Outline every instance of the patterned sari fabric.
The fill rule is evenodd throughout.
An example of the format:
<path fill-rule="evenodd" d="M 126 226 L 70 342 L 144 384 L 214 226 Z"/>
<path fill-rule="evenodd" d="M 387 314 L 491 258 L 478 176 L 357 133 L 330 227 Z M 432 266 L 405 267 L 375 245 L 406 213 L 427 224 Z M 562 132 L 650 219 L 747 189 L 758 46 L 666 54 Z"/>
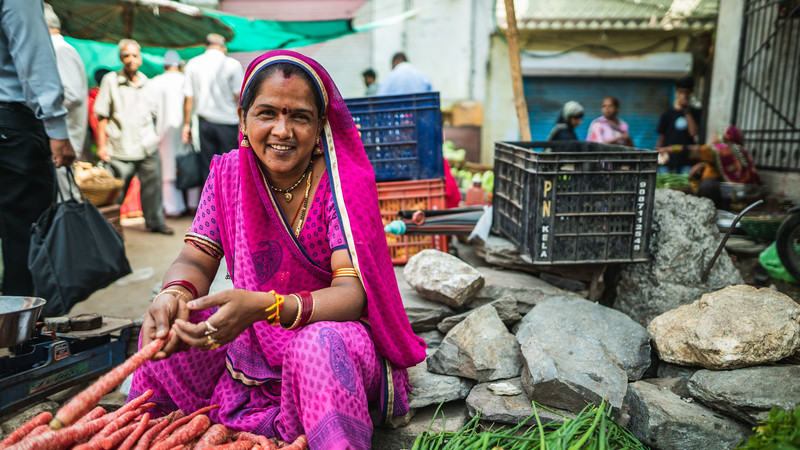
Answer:
<path fill-rule="evenodd" d="M 382 420 L 407 413 L 407 369 L 425 358 L 425 342 L 413 334 L 401 301 L 380 218 L 374 175 L 349 112 L 329 75 L 315 61 L 291 51 L 273 51 L 251 62 L 244 81 L 243 94 L 254 74 L 271 63 L 286 62 L 300 66 L 312 76 L 324 101 L 327 121 L 322 142 L 327 171 L 320 182 L 299 237 L 295 237 L 271 190 L 266 188 L 253 151 L 243 147 L 215 158 L 191 232 L 187 234 L 187 241 L 201 242 L 223 254 L 235 288 L 266 292 L 273 289 L 282 294 L 328 287 L 331 281 L 330 253 L 338 248 L 346 248 L 367 294 L 367 308 L 362 322 L 316 322 L 293 332 L 258 321 L 231 343 L 213 351 L 188 350 L 159 362 L 149 362 L 135 374 L 130 397 L 153 388 L 156 392 L 153 398 L 164 412 L 178 408 L 191 411 L 210 404 L 222 405 L 210 417 L 230 427 L 293 441 L 300 434 L 308 435 L 311 448 L 370 448 L 372 426 L 367 407 L 369 401 L 378 402 Z M 190 319 L 196 323 L 206 319 L 213 311 L 193 312 Z"/>

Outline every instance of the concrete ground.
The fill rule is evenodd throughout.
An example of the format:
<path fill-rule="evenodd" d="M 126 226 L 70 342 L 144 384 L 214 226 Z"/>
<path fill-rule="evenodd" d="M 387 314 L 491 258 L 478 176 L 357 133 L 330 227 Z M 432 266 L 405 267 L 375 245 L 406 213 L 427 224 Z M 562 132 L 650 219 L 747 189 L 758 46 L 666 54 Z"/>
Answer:
<path fill-rule="evenodd" d="M 133 273 L 92 294 L 88 299 L 75 305 L 69 313 L 70 316 L 85 313 L 98 313 L 103 315 L 129 318 L 134 320 L 142 317 L 154 295 L 154 287 L 159 286 L 166 271 L 178 255 L 183 245 L 183 237 L 193 221 L 190 216 L 176 219 L 167 219 L 167 224 L 175 230 L 175 235 L 169 236 L 146 231 L 143 219 L 123 219 L 124 237 L 126 252 Z"/>

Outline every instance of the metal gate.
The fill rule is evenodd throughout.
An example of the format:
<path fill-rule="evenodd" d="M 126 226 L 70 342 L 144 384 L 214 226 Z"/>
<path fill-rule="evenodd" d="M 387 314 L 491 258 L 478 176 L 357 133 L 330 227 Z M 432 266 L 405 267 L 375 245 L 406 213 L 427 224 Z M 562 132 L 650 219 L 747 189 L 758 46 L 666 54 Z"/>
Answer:
<path fill-rule="evenodd" d="M 746 137 L 747 146 L 759 168 L 800 171 L 800 0 L 746 0 L 734 103 L 733 121 L 741 127 Z"/>

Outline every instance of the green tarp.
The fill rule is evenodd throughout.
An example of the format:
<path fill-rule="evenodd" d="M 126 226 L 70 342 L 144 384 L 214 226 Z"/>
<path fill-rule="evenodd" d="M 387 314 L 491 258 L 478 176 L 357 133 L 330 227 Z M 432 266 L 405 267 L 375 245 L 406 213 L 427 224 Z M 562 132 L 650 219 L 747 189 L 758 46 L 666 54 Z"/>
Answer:
<path fill-rule="evenodd" d="M 205 14 L 218 18 L 234 31 L 235 37 L 227 44 L 228 52 L 248 52 L 305 46 L 337 38 L 356 32 L 351 25 L 351 20 L 339 20 L 304 22 L 286 22 L 250 19 L 226 14 L 211 10 L 204 10 Z M 85 65 L 90 85 L 94 85 L 94 72 L 98 69 L 118 70 L 122 66 L 118 56 L 117 45 L 73 38 L 65 36 L 66 40 L 77 50 Z M 141 49 L 143 54 L 143 64 L 140 70 L 150 78 L 163 72 L 163 56 L 168 48 L 146 47 Z M 179 53 L 185 61 L 205 51 L 202 46 L 179 49 Z"/>

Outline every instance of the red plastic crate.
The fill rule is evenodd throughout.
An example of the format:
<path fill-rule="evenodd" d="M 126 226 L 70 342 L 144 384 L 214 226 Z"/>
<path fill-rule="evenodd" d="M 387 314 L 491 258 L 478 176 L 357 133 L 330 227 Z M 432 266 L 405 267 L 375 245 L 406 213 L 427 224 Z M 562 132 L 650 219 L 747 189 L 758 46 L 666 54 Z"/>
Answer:
<path fill-rule="evenodd" d="M 445 209 L 445 188 L 444 179 L 429 179 L 425 180 L 390 182 L 377 182 L 377 187 L 380 211 L 384 225 L 398 219 L 397 213 L 402 210 L 429 209 Z M 410 257 L 426 249 L 436 249 L 447 253 L 447 235 L 441 235 L 418 235 L 398 236 L 386 233 L 386 237 L 393 264 L 405 264 Z"/>

